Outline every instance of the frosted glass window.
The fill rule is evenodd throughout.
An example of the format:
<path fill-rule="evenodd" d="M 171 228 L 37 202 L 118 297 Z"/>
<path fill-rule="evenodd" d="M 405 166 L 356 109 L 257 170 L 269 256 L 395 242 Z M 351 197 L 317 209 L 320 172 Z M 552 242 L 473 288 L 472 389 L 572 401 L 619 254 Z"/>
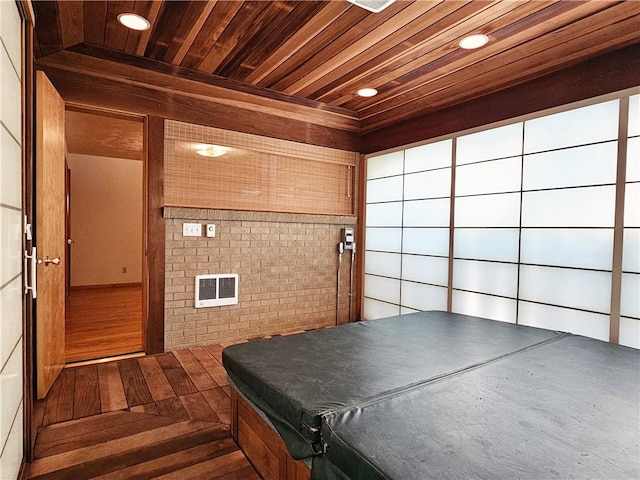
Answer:
<path fill-rule="evenodd" d="M 404 202 L 404 226 L 415 227 L 423 226 L 432 227 L 448 227 L 450 219 L 449 217 L 450 199 L 431 199 L 427 200 L 408 201 Z"/>
<path fill-rule="evenodd" d="M 20 64 L 17 65 L 17 73 L 14 68 L 4 48 L 0 48 L 0 89 L 3 93 L 0 113 L 4 127 L 17 139 L 21 139 L 21 97 L 20 93 L 21 89 L 20 74 Z"/>
<path fill-rule="evenodd" d="M 422 256 L 418 255 L 402 255 L 402 276 L 403 280 L 410 280 L 418 282 L 427 283 L 444 286 L 447 286 L 448 282 L 449 263 L 447 258 Z"/>
<path fill-rule="evenodd" d="M 613 227 L 615 208 L 615 186 L 605 186 L 601 187 L 586 187 L 557 190 L 530 192 L 523 193 L 522 210 L 522 227 L 541 227 L 545 226 L 558 227 Z"/>
<path fill-rule="evenodd" d="M 401 254 L 366 251 L 365 254 L 365 273 L 396 278 L 400 278 L 401 270 Z"/>
<path fill-rule="evenodd" d="M 367 181 L 366 199 L 367 203 L 384 202 L 402 200 L 403 190 L 403 176 L 395 176 L 371 180 Z"/>
<path fill-rule="evenodd" d="M 487 293 L 514 298 L 517 296 L 518 272 L 518 266 L 515 264 L 465 260 L 454 260 L 453 265 L 453 288 L 483 293 Z"/>
<path fill-rule="evenodd" d="M 403 232 L 403 253 L 420 254 L 442 256 L 448 256 L 449 252 L 449 228 L 405 228 Z"/>
<path fill-rule="evenodd" d="M 632 273 L 622 273 L 622 284 L 620 313 L 624 316 L 640 319 L 640 274 Z"/>
<path fill-rule="evenodd" d="M 628 136 L 635 136 L 640 135 L 640 95 L 634 95 L 629 97 L 629 113 Z"/>
<path fill-rule="evenodd" d="M 405 172 L 409 173 L 452 166 L 452 139 L 446 140 L 421 146 L 408 149 L 405 152 Z"/>
<path fill-rule="evenodd" d="M 422 311 L 431 310 L 447 310 L 447 288 L 405 281 L 402 281 L 402 305 Z"/>
<path fill-rule="evenodd" d="M 401 252 L 402 233 L 402 229 L 398 228 L 383 228 L 367 227 L 366 230 L 365 242 L 367 250 L 372 250 L 394 252 Z"/>
<path fill-rule="evenodd" d="M 640 181 L 640 137 L 628 139 L 628 145 L 627 160 L 626 164 L 627 168 L 626 173 L 626 181 L 629 182 L 636 181 Z"/>
<path fill-rule="evenodd" d="M 496 159 L 514 156 L 522 154 L 522 122 L 502 127 L 491 129 L 468 135 L 462 136 L 457 139 L 456 154 L 456 164 L 459 165 L 485 160 Z"/>
<path fill-rule="evenodd" d="M 640 349 L 640 321 L 634 319 L 630 319 L 621 317 L 620 321 L 619 344 L 622 345 L 638 349 Z"/>
<path fill-rule="evenodd" d="M 398 280 L 366 274 L 364 283 L 365 295 L 368 297 L 390 303 L 399 304 L 400 296 L 400 281 Z"/>
<path fill-rule="evenodd" d="M 451 189 L 451 169 L 447 168 L 443 169 L 411 174 L 405 175 L 404 196 L 405 200 L 412 199 L 420 199 L 444 197 L 450 197 Z"/>
<path fill-rule="evenodd" d="M 638 229 L 625 228 L 623 236 L 623 244 L 622 271 L 640 273 L 640 230 Z"/>
<path fill-rule="evenodd" d="M 490 228 L 486 229 L 476 228 L 470 229 L 456 228 L 454 234 L 454 257 L 459 258 L 513 262 L 518 262 L 519 236 L 519 229 Z"/>
<path fill-rule="evenodd" d="M 608 142 L 601 144 L 579 147 L 525 156 L 524 163 L 523 190 L 529 190 L 573 186 L 594 185 L 610 183 L 614 184 L 616 180 L 617 158 L 617 142 Z"/>
<path fill-rule="evenodd" d="M 367 158 L 367 180 L 372 179 L 403 174 L 404 153 L 403 151 L 400 151 Z"/>
<path fill-rule="evenodd" d="M 520 298 L 526 300 L 605 313 L 609 313 L 611 296 L 611 272 L 604 272 L 590 271 L 552 267 L 542 267 L 521 265 L 520 276 Z"/>
<path fill-rule="evenodd" d="M 2 268 L 0 268 L 0 285 L 4 285 L 13 279 L 22 272 L 22 216 L 21 212 L 6 208 L 0 208 L 0 258 L 2 258 Z"/>
<path fill-rule="evenodd" d="M 522 229 L 521 258 L 522 263 L 608 270 L 612 269 L 613 243 L 613 229 Z"/>
<path fill-rule="evenodd" d="M 21 147 L 1 125 L 0 128 L 0 166 L 0 204 L 20 208 L 22 207 L 22 181 L 21 177 L 22 167 L 22 156 Z"/>
<path fill-rule="evenodd" d="M 370 204 L 366 205 L 366 222 L 368 226 L 402 226 L 402 202 L 394 202 L 392 203 Z"/>
<path fill-rule="evenodd" d="M 457 196 L 490 193 L 500 193 L 505 192 L 520 191 L 521 183 L 521 157 L 517 157 L 500 160 L 488 161 L 480 163 L 460 166 L 456 171 L 456 181 L 455 192 Z"/>
<path fill-rule="evenodd" d="M 455 227 L 485 227 L 489 226 L 502 227 L 519 227 L 520 203 L 520 193 L 508 193 L 504 194 L 464 197 L 456 198 L 455 203 Z"/>
<path fill-rule="evenodd" d="M 370 320 L 400 315 L 399 306 L 383 302 L 369 298 L 365 298 L 363 304 L 363 319 Z"/>
<path fill-rule="evenodd" d="M 516 307 L 517 303 L 515 299 L 510 299 L 468 292 L 454 290 L 452 298 L 452 312 L 458 313 L 510 323 L 516 323 Z"/>
<path fill-rule="evenodd" d="M 0 290 L 0 310 L 3 320 L 0 324 L 0 366 L 4 365 L 17 345 L 22 334 L 22 323 L 14 319 L 21 319 L 22 315 L 22 300 L 23 294 L 22 277 L 18 276 L 12 281 Z M 12 319 L 15 321 L 4 321 L 4 319 Z"/>
<path fill-rule="evenodd" d="M 524 133 L 524 153 L 532 153 L 572 146 L 581 145 L 617 139 L 618 133 L 619 101 L 615 100 L 530 120 L 525 122 Z"/>
<path fill-rule="evenodd" d="M 608 341 L 609 337 L 609 316 L 607 315 L 585 312 L 552 306 L 542 305 L 521 301 L 519 304 L 519 315 L 518 324 L 552 330 L 562 331 L 594 338 L 601 340 Z"/>
<path fill-rule="evenodd" d="M 624 226 L 629 227 L 640 227 L 640 183 L 630 183 L 626 185 L 625 192 Z"/>

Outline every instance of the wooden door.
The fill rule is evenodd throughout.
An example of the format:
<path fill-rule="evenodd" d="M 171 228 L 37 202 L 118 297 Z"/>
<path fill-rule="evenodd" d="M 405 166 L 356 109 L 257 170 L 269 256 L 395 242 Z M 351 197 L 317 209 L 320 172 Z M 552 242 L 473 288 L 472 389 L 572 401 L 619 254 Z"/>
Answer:
<path fill-rule="evenodd" d="M 37 277 L 38 289 L 36 303 L 36 361 L 37 399 L 44 398 L 64 365 L 65 337 L 65 290 L 66 278 L 65 197 L 65 139 L 64 102 L 44 73 L 39 70 L 36 74 L 36 143 L 35 147 L 36 167 L 36 197 L 35 202 L 36 232 L 36 244 L 38 256 Z"/>

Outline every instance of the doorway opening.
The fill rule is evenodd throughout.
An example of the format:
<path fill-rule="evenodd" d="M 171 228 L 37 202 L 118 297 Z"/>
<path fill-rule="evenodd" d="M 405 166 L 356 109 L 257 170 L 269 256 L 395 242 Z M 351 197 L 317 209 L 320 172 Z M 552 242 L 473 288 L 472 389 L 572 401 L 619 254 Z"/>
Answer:
<path fill-rule="evenodd" d="M 94 360 L 144 351 L 143 286 L 144 158 L 144 118 L 68 105 L 66 109 L 67 177 L 67 279 L 65 329 L 65 363 L 71 363 Z"/>

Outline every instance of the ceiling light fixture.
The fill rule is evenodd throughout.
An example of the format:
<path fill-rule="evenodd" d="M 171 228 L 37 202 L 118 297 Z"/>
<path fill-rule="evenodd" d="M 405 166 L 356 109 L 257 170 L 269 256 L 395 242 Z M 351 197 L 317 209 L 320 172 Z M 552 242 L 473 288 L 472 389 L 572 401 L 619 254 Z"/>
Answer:
<path fill-rule="evenodd" d="M 362 97 L 372 97 L 376 95 L 377 95 L 378 91 L 374 88 L 363 88 L 359 90 L 358 89 L 357 94 Z"/>
<path fill-rule="evenodd" d="M 222 156 L 229 152 L 230 148 L 228 147 L 216 145 L 204 144 L 202 145 L 198 145 L 195 149 L 196 153 L 202 156 L 209 157 L 213 158 Z"/>
<path fill-rule="evenodd" d="M 374 13 L 378 13 L 386 8 L 396 0 L 347 0 L 351 3 L 367 10 Z"/>
<path fill-rule="evenodd" d="M 464 49 L 476 49 L 481 47 L 487 44 L 489 40 L 488 36 L 481 34 L 474 34 L 464 38 L 459 42 L 459 46 Z"/>
<path fill-rule="evenodd" d="M 122 13 L 117 16 L 119 22 L 126 27 L 134 30 L 141 31 L 148 30 L 150 27 L 150 22 L 142 16 L 132 13 Z"/>

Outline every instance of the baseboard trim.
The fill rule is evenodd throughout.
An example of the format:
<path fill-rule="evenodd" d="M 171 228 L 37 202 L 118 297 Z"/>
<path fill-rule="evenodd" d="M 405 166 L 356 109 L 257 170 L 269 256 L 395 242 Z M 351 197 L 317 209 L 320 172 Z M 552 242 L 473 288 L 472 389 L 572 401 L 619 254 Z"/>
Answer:
<path fill-rule="evenodd" d="M 95 289 L 116 288 L 142 287 L 142 282 L 135 282 L 133 283 L 125 283 L 109 284 L 89 285 L 71 286 L 69 291 L 78 291 Z"/>

